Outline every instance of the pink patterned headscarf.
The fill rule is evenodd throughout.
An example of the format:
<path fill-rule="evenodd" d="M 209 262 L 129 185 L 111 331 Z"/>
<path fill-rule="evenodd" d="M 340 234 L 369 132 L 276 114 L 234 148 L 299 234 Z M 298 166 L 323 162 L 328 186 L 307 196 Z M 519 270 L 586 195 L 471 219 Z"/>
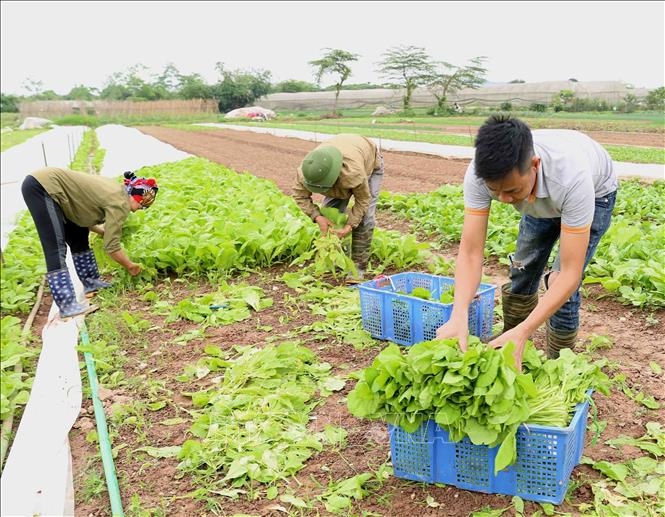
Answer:
<path fill-rule="evenodd" d="M 134 172 L 128 171 L 124 173 L 124 183 L 127 193 L 131 196 L 145 209 L 152 205 L 156 197 L 157 192 L 159 188 L 154 178 L 137 177 Z"/>

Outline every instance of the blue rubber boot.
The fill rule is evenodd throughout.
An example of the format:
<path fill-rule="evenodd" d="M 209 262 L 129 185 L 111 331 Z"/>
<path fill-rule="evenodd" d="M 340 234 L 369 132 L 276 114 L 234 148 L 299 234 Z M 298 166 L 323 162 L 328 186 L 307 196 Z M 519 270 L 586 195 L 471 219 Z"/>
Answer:
<path fill-rule="evenodd" d="M 83 252 L 72 254 L 72 256 L 76 272 L 84 287 L 84 292 L 87 296 L 103 288 L 109 287 L 113 284 L 104 281 L 100 279 L 100 275 L 94 253 L 91 249 Z"/>
<path fill-rule="evenodd" d="M 94 311 L 100 308 L 96 305 L 90 305 L 87 303 L 81 303 L 77 302 L 76 293 L 67 267 L 59 270 L 48 272 L 46 276 L 54 301 L 60 310 L 60 317 L 63 319 L 82 314 L 86 314 Z"/>

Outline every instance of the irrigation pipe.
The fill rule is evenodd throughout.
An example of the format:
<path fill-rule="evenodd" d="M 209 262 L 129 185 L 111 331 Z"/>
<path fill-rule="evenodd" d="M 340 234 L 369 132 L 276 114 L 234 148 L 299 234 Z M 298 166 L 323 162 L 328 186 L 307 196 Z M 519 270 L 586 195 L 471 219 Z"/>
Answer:
<path fill-rule="evenodd" d="M 5 457 L 9 447 L 9 441 L 12 430 L 15 410 L 14 406 L 7 417 L 2 421 L 2 425 L 0 433 L 0 471 L 4 465 Z M 34 319 L 40 306 L 43 295 L 45 282 L 42 278 L 37 294 L 36 301 L 23 327 L 20 339 L 22 343 L 29 333 Z M 18 374 L 22 374 L 22 361 L 19 361 L 14 368 L 14 372 Z"/>
<path fill-rule="evenodd" d="M 84 357 L 86 365 L 93 404 L 101 455 L 111 507 L 113 517 L 120 517 L 124 516 L 117 477 L 112 452 L 103 406 L 98 394 L 98 382 L 93 355 L 89 352 L 84 352 Z M 83 321 L 80 328 L 80 332 L 81 340 L 84 346 L 89 346 L 89 339 L 85 322 Z"/>

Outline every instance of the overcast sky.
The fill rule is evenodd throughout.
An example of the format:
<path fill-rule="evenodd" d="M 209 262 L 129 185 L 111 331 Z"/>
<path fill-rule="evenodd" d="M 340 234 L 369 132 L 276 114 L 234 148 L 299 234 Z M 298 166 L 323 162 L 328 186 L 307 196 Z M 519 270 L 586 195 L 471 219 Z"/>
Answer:
<path fill-rule="evenodd" d="M 132 65 L 142 64 L 150 68 L 146 80 L 172 62 L 182 74 L 199 73 L 210 85 L 218 79 L 215 62 L 223 62 L 228 70 L 270 70 L 274 83 L 291 78 L 314 82 L 313 69 L 307 62 L 322 57 L 325 48 L 341 49 L 361 55 L 347 83 L 382 82 L 375 69 L 385 50 L 402 44 L 423 47 L 432 58 L 461 66 L 476 56 L 486 56 L 487 80 L 497 83 L 518 79 L 533 82 L 575 78 L 581 81 L 621 80 L 637 87 L 653 88 L 665 85 L 665 2 L 622 1 L 618 2 L 422 2 L 414 1 L 348 2 L 264 2 L 130 1 L 46 2 L 1 0 L 1 92 L 8 94 L 25 94 L 28 80 L 43 82 L 43 89 L 66 95 L 75 84 L 102 88 L 111 74 L 125 71 Z M 323 86 L 332 83 L 324 75 Z"/>

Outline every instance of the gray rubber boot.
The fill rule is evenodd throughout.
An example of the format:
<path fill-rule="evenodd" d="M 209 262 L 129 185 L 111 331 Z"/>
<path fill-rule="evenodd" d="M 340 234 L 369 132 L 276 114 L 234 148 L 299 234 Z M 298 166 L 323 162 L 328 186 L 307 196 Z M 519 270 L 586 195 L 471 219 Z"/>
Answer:
<path fill-rule="evenodd" d="M 352 231 L 351 252 L 351 258 L 358 268 L 360 270 L 366 270 L 369 261 L 374 229 L 360 225 Z"/>
<path fill-rule="evenodd" d="M 48 272 L 46 276 L 54 301 L 60 310 L 60 317 L 63 319 L 82 314 L 86 314 L 94 311 L 98 309 L 98 305 L 90 305 L 87 303 L 80 303 L 77 301 L 76 294 L 69 272 L 68 268 L 63 268 L 59 270 Z"/>
<path fill-rule="evenodd" d="M 89 295 L 103 288 L 109 287 L 113 284 L 104 281 L 100 279 L 100 275 L 96 259 L 92 250 L 88 250 L 83 252 L 72 254 L 72 256 L 76 272 L 84 287 L 84 294 Z"/>
<path fill-rule="evenodd" d="M 526 295 L 515 294 L 511 292 L 511 281 L 502 285 L 502 305 L 504 325 L 503 333 L 515 327 L 524 321 L 536 306 L 538 302 L 538 293 Z"/>
<path fill-rule="evenodd" d="M 374 229 L 361 225 L 353 230 L 351 245 L 351 257 L 356 267 L 358 273 L 357 276 L 349 275 L 344 282 L 348 285 L 354 285 L 364 282 L 364 272 L 366 271 L 370 256 L 370 252 Z"/>
<path fill-rule="evenodd" d="M 553 359 L 558 358 L 561 350 L 567 348 L 573 350 L 577 339 L 578 329 L 563 332 L 557 331 L 551 327 L 549 321 L 546 325 L 546 332 L 547 354 L 548 358 Z"/>

